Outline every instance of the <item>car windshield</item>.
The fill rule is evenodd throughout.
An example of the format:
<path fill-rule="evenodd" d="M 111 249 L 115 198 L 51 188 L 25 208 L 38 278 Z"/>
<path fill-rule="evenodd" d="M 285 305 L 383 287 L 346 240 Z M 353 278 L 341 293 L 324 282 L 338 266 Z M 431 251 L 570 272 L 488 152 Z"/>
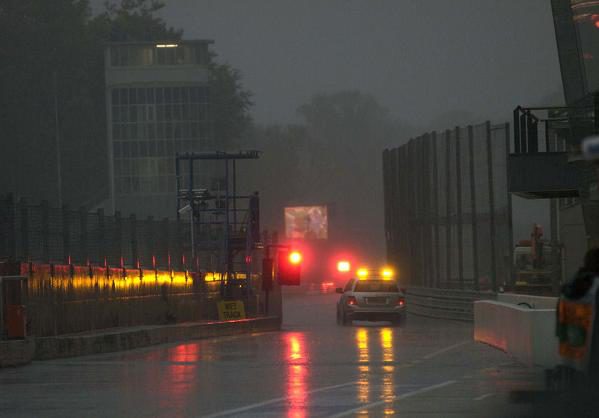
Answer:
<path fill-rule="evenodd" d="M 392 282 L 377 280 L 371 280 L 367 281 L 360 281 L 356 284 L 354 292 L 393 292 L 395 293 L 400 291 L 396 283 Z"/>

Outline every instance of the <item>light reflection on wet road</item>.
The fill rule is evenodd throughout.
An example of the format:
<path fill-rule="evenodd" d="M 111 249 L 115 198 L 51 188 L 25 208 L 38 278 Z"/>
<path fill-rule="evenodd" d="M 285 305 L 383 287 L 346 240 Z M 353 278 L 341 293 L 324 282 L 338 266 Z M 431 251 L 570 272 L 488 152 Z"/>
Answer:
<path fill-rule="evenodd" d="M 506 400 L 510 390 L 539 387 L 541 372 L 521 368 L 502 353 L 488 347 L 471 342 L 471 324 L 410 317 L 406 328 L 393 328 L 385 324 L 356 323 L 351 327 L 340 327 L 335 324 L 335 295 L 292 296 L 286 297 L 284 331 L 199 341 L 114 354 L 36 363 L 26 368 L 0 371 L 0 416 L 96 417 L 101 416 L 156 417 L 283 417 L 294 418 L 347 416 L 370 417 L 389 416 L 414 417 L 515 416 L 513 412 L 523 413 L 522 406 L 512 405 Z"/>

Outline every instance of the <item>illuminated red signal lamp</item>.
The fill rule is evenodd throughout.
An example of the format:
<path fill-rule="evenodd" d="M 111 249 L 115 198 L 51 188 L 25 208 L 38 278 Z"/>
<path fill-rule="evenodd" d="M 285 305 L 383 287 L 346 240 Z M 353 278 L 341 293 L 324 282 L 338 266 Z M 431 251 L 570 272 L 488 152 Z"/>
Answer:
<path fill-rule="evenodd" d="M 349 262 L 344 260 L 337 262 L 337 270 L 340 272 L 349 272 L 351 268 L 351 266 Z"/>
<path fill-rule="evenodd" d="M 292 251 L 289 255 L 289 262 L 292 264 L 297 265 L 301 263 L 302 261 L 302 256 L 300 252 L 298 251 Z"/>

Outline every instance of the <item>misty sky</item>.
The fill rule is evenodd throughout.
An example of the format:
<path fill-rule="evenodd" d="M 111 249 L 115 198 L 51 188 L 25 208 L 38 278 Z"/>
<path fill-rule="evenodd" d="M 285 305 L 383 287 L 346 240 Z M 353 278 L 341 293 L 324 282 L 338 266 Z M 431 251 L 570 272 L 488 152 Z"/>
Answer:
<path fill-rule="evenodd" d="M 477 122 L 486 119 L 505 121 L 516 104 L 542 103 L 552 96 L 559 98 L 561 87 L 550 4 L 548 0 L 236 0 L 166 0 L 162 15 L 170 25 L 184 29 L 186 38 L 213 39 L 220 59 L 242 70 L 245 86 L 255 93 L 254 117 L 258 122 L 283 123 L 296 120 L 295 109 L 316 92 L 356 89 L 371 93 L 398 118 L 411 124 L 424 127 L 447 112 L 465 111 L 473 114 Z M 453 124 L 472 121 L 455 120 Z"/>

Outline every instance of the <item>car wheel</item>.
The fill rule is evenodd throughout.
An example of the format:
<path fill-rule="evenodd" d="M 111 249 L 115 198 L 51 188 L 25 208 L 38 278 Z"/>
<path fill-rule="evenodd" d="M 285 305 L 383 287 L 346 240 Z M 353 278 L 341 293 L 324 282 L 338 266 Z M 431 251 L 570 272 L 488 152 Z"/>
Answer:
<path fill-rule="evenodd" d="M 406 324 L 406 316 L 405 314 L 401 314 L 397 316 L 399 317 L 394 318 L 392 322 L 393 326 L 398 327 L 404 327 Z"/>
<path fill-rule="evenodd" d="M 341 322 L 343 326 L 348 326 L 352 324 L 352 321 L 349 319 L 347 317 L 344 311 L 342 311 L 341 318 Z"/>

